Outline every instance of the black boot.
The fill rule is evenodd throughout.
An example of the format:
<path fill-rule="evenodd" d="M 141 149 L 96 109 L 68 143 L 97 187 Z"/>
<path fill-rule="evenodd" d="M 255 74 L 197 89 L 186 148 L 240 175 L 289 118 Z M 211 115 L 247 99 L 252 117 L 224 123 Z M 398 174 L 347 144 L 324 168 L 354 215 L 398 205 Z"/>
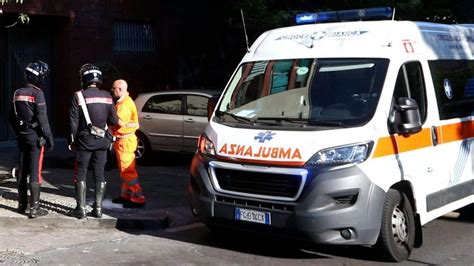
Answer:
<path fill-rule="evenodd" d="M 30 209 L 29 218 L 36 218 L 42 216 L 48 215 L 48 211 L 45 210 L 41 208 L 39 203 L 41 186 L 38 182 L 31 182 L 30 185 L 31 198 L 30 203 Z"/>
<path fill-rule="evenodd" d="M 79 219 L 83 219 L 87 217 L 86 208 L 86 181 L 77 181 L 75 184 L 76 199 L 76 203 L 77 203 L 76 207 L 70 214 L 70 215 Z"/>
<path fill-rule="evenodd" d="M 93 216 L 97 218 L 102 218 L 102 205 L 103 199 L 105 194 L 106 182 L 96 182 L 95 193 L 95 201 L 92 213 Z"/>
<path fill-rule="evenodd" d="M 27 183 L 26 179 L 22 179 L 18 178 L 18 205 L 17 212 L 21 214 L 24 214 L 26 211 L 28 205 L 28 201 L 27 190 L 28 190 Z"/>

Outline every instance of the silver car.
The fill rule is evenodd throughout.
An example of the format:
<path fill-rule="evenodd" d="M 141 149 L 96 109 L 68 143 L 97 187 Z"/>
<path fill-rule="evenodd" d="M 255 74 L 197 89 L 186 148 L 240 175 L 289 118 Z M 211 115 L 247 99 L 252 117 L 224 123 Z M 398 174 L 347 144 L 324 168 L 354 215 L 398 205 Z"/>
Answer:
<path fill-rule="evenodd" d="M 138 142 L 138 147 L 136 153 L 136 159 L 143 159 L 153 151 L 194 152 L 197 147 L 197 140 L 199 136 L 204 130 L 208 122 L 207 115 L 207 108 L 208 100 L 212 97 L 221 95 L 221 91 L 213 90 L 173 90 L 169 91 L 164 91 L 140 94 L 135 100 L 139 118 L 140 127 L 137 132 Z"/>

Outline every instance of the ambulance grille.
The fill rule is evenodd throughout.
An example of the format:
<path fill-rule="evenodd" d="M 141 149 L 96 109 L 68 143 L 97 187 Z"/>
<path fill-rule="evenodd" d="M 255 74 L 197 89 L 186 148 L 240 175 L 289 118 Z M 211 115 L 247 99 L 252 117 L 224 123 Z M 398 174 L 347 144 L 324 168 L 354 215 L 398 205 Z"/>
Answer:
<path fill-rule="evenodd" d="M 215 168 L 215 175 L 220 187 L 225 190 L 260 195 L 279 197 L 286 197 L 291 198 L 296 196 L 300 188 L 302 181 L 302 177 L 298 175 L 283 174 L 279 173 L 257 172 L 233 170 L 231 169 Z"/>
<path fill-rule="evenodd" d="M 257 201 L 244 199 L 240 199 L 229 197 L 221 196 L 217 195 L 215 199 L 218 202 L 226 204 L 237 205 L 243 207 L 253 207 L 261 209 L 274 210 L 289 212 L 293 212 L 295 208 L 291 205 L 281 204 L 279 204 L 268 202 Z"/>

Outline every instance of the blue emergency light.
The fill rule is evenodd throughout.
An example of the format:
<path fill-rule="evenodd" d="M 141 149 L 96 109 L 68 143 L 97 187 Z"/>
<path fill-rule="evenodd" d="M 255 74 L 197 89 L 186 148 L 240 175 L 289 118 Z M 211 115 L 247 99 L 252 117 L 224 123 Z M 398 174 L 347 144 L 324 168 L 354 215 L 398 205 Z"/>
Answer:
<path fill-rule="evenodd" d="M 320 23 L 327 22 L 348 21 L 352 21 L 374 19 L 390 19 L 392 16 L 392 9 L 389 7 L 376 7 L 378 8 L 357 9 L 351 10 L 331 11 L 327 12 L 309 13 L 296 14 L 296 24 Z"/>

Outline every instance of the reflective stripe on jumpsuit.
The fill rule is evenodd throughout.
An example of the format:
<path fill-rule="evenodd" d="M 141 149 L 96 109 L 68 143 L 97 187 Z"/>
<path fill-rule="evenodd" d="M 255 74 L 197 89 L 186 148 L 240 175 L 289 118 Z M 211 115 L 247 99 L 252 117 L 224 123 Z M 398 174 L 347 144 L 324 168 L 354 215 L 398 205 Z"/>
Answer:
<path fill-rule="evenodd" d="M 135 151 L 137 147 L 137 137 L 133 135 L 126 138 L 119 139 L 114 143 L 114 147 L 116 154 L 118 166 L 122 180 L 121 193 L 122 197 L 136 203 L 144 203 L 145 199 L 140 185 L 138 179 L 138 172 L 136 171 L 135 160 Z"/>

